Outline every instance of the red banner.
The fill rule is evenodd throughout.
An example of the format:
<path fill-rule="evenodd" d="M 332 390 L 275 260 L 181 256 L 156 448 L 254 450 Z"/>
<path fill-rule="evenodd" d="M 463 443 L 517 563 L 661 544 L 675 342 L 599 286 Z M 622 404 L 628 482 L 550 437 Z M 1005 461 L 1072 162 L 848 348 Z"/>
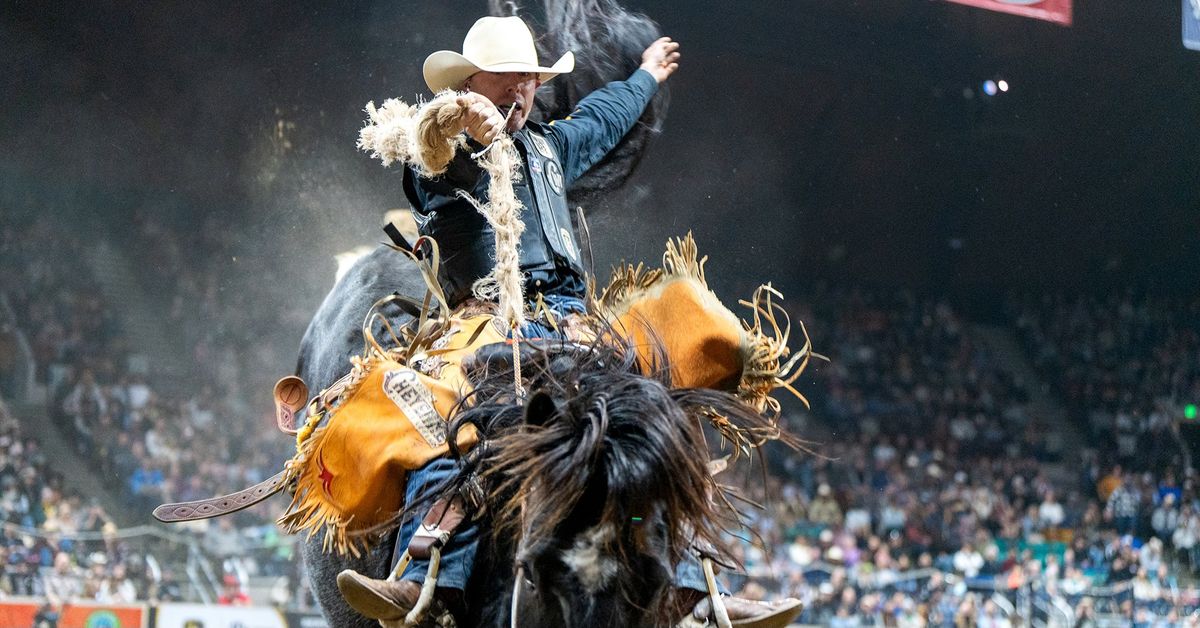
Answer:
<path fill-rule="evenodd" d="M 1072 25 L 1072 0 L 946 0 L 950 2 L 1054 22 L 1067 26 Z"/>
<path fill-rule="evenodd" d="M 146 622 L 145 606 L 115 606 L 85 603 L 67 605 L 57 623 L 58 628 L 143 628 Z M 0 626 L 15 627 L 32 626 L 34 618 L 42 604 L 41 602 L 0 601 Z"/>

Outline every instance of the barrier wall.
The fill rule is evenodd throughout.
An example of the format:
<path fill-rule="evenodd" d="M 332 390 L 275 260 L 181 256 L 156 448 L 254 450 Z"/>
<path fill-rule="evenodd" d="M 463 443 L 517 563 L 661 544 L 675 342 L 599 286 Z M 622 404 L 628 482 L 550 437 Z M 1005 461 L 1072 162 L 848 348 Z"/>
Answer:
<path fill-rule="evenodd" d="M 81 603 L 68 605 L 63 610 L 58 622 L 58 628 L 149 628 L 147 607 L 143 605 L 106 605 Z M 21 628 L 34 626 L 34 619 L 43 604 L 39 599 L 28 601 L 8 601 L 0 602 L 0 626 L 16 628 Z"/>
<path fill-rule="evenodd" d="M 58 619 L 58 628 L 330 628 L 322 617 L 315 613 L 286 613 L 267 607 L 240 607 L 193 604 L 129 605 L 109 605 L 81 603 L 68 605 Z M 36 599 L 0 601 L 0 628 L 26 628 L 34 626 L 34 620 L 44 601 Z"/>
<path fill-rule="evenodd" d="M 285 617 L 273 608 L 255 607 L 215 606 L 197 604 L 161 604 L 156 607 L 155 612 L 154 628 L 288 628 Z"/>

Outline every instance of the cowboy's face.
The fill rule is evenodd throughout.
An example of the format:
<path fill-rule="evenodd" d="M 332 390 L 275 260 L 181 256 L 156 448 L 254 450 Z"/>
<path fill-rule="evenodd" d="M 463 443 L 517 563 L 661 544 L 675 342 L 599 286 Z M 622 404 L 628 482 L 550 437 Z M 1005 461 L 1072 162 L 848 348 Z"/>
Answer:
<path fill-rule="evenodd" d="M 500 111 L 501 115 L 507 115 L 510 107 L 515 104 L 516 108 L 509 119 L 505 130 L 510 133 L 520 130 L 525 124 L 533 105 L 535 92 L 541 83 L 536 73 L 528 72 L 508 72 L 500 73 L 485 71 L 480 71 L 469 77 L 464 85 L 464 89 L 484 96 L 493 102 Z"/>

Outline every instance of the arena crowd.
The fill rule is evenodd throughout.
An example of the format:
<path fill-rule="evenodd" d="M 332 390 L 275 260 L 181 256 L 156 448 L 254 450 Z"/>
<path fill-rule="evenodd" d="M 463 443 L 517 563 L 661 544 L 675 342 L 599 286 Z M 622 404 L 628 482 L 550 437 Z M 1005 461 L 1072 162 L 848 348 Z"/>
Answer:
<path fill-rule="evenodd" d="M 260 428 L 268 424 L 249 421 L 232 409 L 241 401 L 222 385 L 243 379 L 217 368 L 202 371 L 191 396 L 161 395 L 150 373 L 132 369 L 129 357 L 134 351 L 117 320 L 117 310 L 108 303 L 80 258 L 60 255 L 61 247 L 82 252 L 85 243 L 65 235 L 45 216 L 20 221 L 6 216 L 0 219 L 0 290 L 33 351 L 36 382 L 47 390 L 46 413 L 96 476 L 118 479 L 114 493 L 129 525 L 147 522 L 151 510 L 160 503 L 201 498 L 236 490 L 266 478 L 286 453 L 286 442 Z M 183 599 L 176 564 L 157 564 L 151 554 L 137 550 L 119 537 L 117 523 L 94 498 L 88 499 L 63 483 L 63 475 L 40 453 L 37 440 L 21 435 L 21 420 L 5 405 L 0 419 L 0 513 L 5 524 L 0 554 L 4 565 L 0 594 L 45 596 L 50 600 L 79 599 L 107 602 Z M 290 550 L 279 539 L 267 510 L 244 512 L 225 524 L 200 525 L 195 531 L 218 559 L 240 555 L 246 546 L 277 543 L 282 551 L 263 554 L 272 559 L 253 566 L 266 573 L 282 573 L 291 561 Z M 200 271 L 183 271 L 180 290 L 189 301 L 200 302 L 192 287 L 202 283 Z M 202 332 L 190 339 L 196 359 L 205 358 L 213 332 Z M 174 240 L 151 229 L 140 234 L 161 243 Z"/>
<path fill-rule="evenodd" d="M 1021 382 L 1001 368 L 993 350 L 973 339 L 965 322 L 945 300 L 920 298 L 910 293 L 855 289 L 814 295 L 812 308 L 796 311 L 814 330 L 814 344 L 833 358 L 818 374 L 814 413 L 802 426 L 822 425 L 830 441 L 813 445 L 819 456 L 784 456 L 767 485 L 755 484 L 752 496 L 772 505 L 751 524 L 773 550 L 768 554 L 747 540 L 738 546 L 749 573 L 742 592 L 750 596 L 795 595 L 807 601 L 804 621 L 841 626 L 870 624 L 931 625 L 1009 625 L 1021 612 L 1056 597 L 1068 603 L 1083 626 L 1101 611 L 1133 620 L 1136 625 L 1175 625 L 1196 610 L 1198 599 L 1190 587 L 1196 567 L 1200 509 L 1194 470 L 1187 466 L 1169 404 L 1197 391 L 1195 303 L 1189 306 L 1123 295 L 1112 312 L 1088 310 L 1091 333 L 1077 333 L 1068 341 L 1029 340 L 1030 357 L 1042 365 L 1048 355 L 1065 356 L 1071 367 L 1049 366 L 1041 374 L 1055 386 L 1073 386 L 1080 394 L 1064 396 L 1089 446 L 1058 452 L 1046 447 L 1044 418 L 1030 413 L 1028 388 L 1039 382 Z M 1168 368 L 1166 377 L 1150 366 L 1125 375 L 1120 394 L 1103 403 L 1102 386 L 1114 378 L 1113 365 L 1088 367 L 1089 348 L 1109 342 L 1110 326 L 1121 326 L 1120 337 L 1138 339 L 1117 352 Z M 1060 331 L 1079 310 L 1014 308 L 1013 328 L 1029 339 L 1034 323 Z M 1122 414 L 1135 437 L 1118 446 L 1110 422 L 1097 427 L 1097 418 Z M 997 592 L 1016 607 L 1012 613 L 1001 612 Z M 1140 312 L 1140 318 L 1116 317 L 1118 308 Z M 1050 377 L 1059 371 L 1069 373 L 1062 385 Z"/>
<path fill-rule="evenodd" d="M 794 595 L 806 601 L 803 621 L 833 625 L 1008 625 L 1062 603 L 1084 624 L 1100 615 L 1120 616 L 1141 625 L 1184 622 L 1199 605 L 1192 584 L 1200 556 L 1200 498 L 1176 414 L 1180 400 L 1200 398 L 1200 303 L 1122 292 L 1093 297 L 1013 296 L 1008 305 L 1009 327 L 1037 369 L 1038 380 L 1024 381 L 1009 370 L 948 299 L 859 287 L 790 295 L 793 317 L 804 321 L 829 363 L 816 365 L 806 391 L 814 405 L 811 413 L 792 408 L 786 424 L 802 437 L 817 433 L 811 454 L 770 453 L 768 482 L 747 482 L 748 497 L 768 507 L 749 513 L 749 530 L 732 544 L 747 573 L 729 577 L 747 597 Z M 146 256 L 146 282 L 175 287 L 164 295 L 171 325 L 184 333 L 197 371 L 185 394 L 167 394 L 153 373 L 135 368 L 136 341 L 123 333 L 118 308 L 107 300 L 78 259 L 57 252 L 87 246 L 54 229 L 48 218 L 0 218 L 0 287 L 34 353 L 37 382 L 47 388 L 47 413 L 99 475 L 120 478 L 119 498 L 131 513 L 148 513 L 157 503 L 201 498 L 242 488 L 267 478 L 288 455 L 288 441 L 270 429 L 269 408 L 255 407 L 249 392 L 269 385 L 280 357 L 247 341 L 279 321 L 257 321 L 222 292 L 223 262 L 233 251 L 218 225 L 206 223 L 196 230 L 176 229 L 150 215 L 140 215 L 132 234 Z M 99 505 L 64 486 L 63 477 L 7 409 L 0 416 L 0 516 L 6 524 L 0 542 L 0 594 L 97 599 L 170 599 L 185 595 L 171 568 L 150 562 L 117 536 L 115 521 Z M 254 566 L 255 573 L 288 574 L 294 561 L 262 508 L 196 530 L 215 558 L 238 557 L 250 543 L 278 547 Z M 1041 386 L 1063 401 L 1071 429 L 1086 441 L 1081 448 L 1046 438 L 1050 419 L 1031 410 L 1030 398 Z"/>

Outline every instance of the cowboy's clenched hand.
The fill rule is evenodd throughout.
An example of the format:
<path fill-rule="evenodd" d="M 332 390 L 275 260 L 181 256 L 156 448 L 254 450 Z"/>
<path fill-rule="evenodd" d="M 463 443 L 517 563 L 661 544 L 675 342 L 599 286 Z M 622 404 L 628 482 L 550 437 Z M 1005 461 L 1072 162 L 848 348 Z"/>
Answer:
<path fill-rule="evenodd" d="M 679 49 L 680 45 L 669 37 L 662 37 L 651 44 L 642 54 L 642 63 L 640 67 L 650 73 L 660 84 L 678 69 L 680 56 Z"/>
<path fill-rule="evenodd" d="M 457 97 L 457 104 L 464 109 L 462 119 L 463 129 L 475 140 L 481 144 L 486 145 L 491 143 L 505 127 L 505 120 L 496 107 L 488 98 L 477 93 L 466 93 Z"/>

